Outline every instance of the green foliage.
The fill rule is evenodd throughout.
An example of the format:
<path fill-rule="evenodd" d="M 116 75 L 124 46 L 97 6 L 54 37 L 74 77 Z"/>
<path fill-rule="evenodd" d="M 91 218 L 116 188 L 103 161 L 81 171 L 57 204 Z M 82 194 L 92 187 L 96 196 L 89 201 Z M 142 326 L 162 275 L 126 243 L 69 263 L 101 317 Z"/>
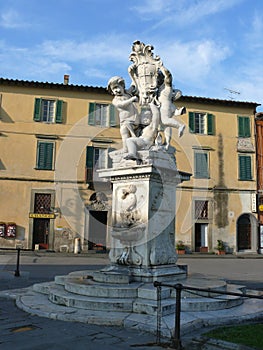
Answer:
<path fill-rule="evenodd" d="M 259 324 L 243 325 L 235 326 L 221 327 L 204 334 L 206 336 L 210 338 L 220 339 L 221 340 L 244 345 L 252 347 L 259 349 L 263 349 L 263 336 L 262 338 L 263 330 L 263 323 Z"/>
<path fill-rule="evenodd" d="M 179 250 L 185 250 L 185 246 L 182 240 L 179 240 L 176 245 L 176 249 Z"/>
<path fill-rule="evenodd" d="M 222 251 L 226 250 L 225 249 L 225 246 L 223 241 L 221 240 L 217 240 L 217 248 L 216 246 L 217 250 Z"/>

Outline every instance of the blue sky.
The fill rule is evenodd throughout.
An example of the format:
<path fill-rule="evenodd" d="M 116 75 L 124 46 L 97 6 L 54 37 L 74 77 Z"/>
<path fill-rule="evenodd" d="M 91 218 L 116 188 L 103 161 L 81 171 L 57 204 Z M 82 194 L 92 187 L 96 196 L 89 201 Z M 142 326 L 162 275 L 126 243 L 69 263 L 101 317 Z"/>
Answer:
<path fill-rule="evenodd" d="M 172 72 L 174 87 L 182 90 L 184 95 L 257 102 L 263 104 L 263 0 L 257 0 L 74 0 L 0 0 L 0 76 L 6 78 L 62 83 L 64 74 L 70 74 L 70 84 L 98 86 L 106 87 L 108 79 L 114 75 L 124 76 L 128 87 L 131 81 L 126 70 L 130 64 L 129 57 L 133 41 L 138 40 L 154 46 L 154 53 L 160 56 L 167 68 Z M 263 110 L 261 106 L 258 111 Z"/>

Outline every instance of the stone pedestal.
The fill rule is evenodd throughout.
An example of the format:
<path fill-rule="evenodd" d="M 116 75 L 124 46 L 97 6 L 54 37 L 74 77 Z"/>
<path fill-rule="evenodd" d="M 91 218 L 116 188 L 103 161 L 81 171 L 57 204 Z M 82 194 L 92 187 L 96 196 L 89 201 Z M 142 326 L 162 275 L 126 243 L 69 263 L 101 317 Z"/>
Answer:
<path fill-rule="evenodd" d="M 108 270 L 120 272 L 125 267 L 129 267 L 129 272 L 134 281 L 171 280 L 172 275 L 186 273 L 176 266 L 177 256 L 174 246 L 175 238 L 175 222 L 176 186 L 182 181 L 177 168 L 173 149 L 169 152 L 160 147 L 150 150 L 137 152 L 141 161 L 124 160 L 120 151 L 115 151 L 110 154 L 113 161 L 113 168 L 99 171 L 99 177 L 109 177 L 113 185 L 112 206 L 112 224 L 110 228 L 111 246 L 109 257 L 113 266 Z"/>

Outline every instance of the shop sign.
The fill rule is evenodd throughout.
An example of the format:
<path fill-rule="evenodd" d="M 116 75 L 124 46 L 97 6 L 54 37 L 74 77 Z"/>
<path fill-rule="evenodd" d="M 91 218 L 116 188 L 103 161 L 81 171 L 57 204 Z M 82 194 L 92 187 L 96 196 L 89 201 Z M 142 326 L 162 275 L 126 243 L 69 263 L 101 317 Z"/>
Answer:
<path fill-rule="evenodd" d="M 53 213 L 43 213 L 45 214 L 37 213 L 29 213 L 29 218 L 36 218 L 55 219 L 55 214 Z"/>

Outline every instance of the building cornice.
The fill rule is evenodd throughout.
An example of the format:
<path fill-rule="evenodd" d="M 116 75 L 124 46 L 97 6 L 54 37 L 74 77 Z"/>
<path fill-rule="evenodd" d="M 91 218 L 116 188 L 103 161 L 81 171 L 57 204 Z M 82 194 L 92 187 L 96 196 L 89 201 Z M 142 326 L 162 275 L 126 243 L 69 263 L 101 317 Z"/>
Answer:
<path fill-rule="evenodd" d="M 23 80 L 14 79 L 0 78 L 0 85 L 15 86 L 31 88 L 51 89 L 55 89 L 67 91 L 74 91 L 94 93 L 105 94 L 110 94 L 105 87 L 93 86 L 77 85 L 71 84 L 57 83 L 43 82 Z M 193 96 L 187 96 L 183 95 L 179 100 L 181 102 L 187 102 L 207 104 L 214 105 L 220 105 L 236 107 L 247 107 L 257 109 L 255 108 L 261 105 L 255 102 L 244 101 L 226 100 L 212 98 Z"/>

